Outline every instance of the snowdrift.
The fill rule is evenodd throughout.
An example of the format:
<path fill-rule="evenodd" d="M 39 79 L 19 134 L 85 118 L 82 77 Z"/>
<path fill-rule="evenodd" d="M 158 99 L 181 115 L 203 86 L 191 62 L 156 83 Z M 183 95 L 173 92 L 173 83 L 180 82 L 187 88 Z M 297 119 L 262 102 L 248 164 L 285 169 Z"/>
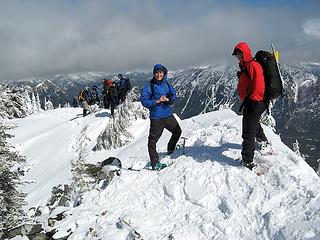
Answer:
<path fill-rule="evenodd" d="M 149 120 L 136 120 L 129 130 L 135 138 L 131 144 L 114 150 L 92 152 L 97 137 L 109 120 L 109 113 L 105 111 L 83 118 L 72 118 L 81 113 L 81 109 L 57 109 L 52 111 L 45 112 L 22 119 L 14 120 L 20 126 L 13 131 L 16 136 L 13 140 L 14 145 L 26 156 L 30 169 L 24 180 L 35 181 L 24 188 L 28 195 L 29 206 L 46 203 L 52 187 L 60 183 L 69 183 L 71 176 L 70 164 L 81 141 L 85 141 L 86 163 L 98 163 L 111 156 L 119 158 L 122 162 L 123 169 L 120 176 L 114 178 L 105 189 L 101 189 L 101 184 L 96 184 L 94 188 L 82 195 L 82 204 L 77 207 L 69 207 L 63 214 L 67 217 L 54 226 L 59 230 L 54 237 L 58 238 L 71 234 L 68 239 L 138 239 L 137 235 L 144 239 L 274 239 L 320 239 L 320 180 L 311 167 L 282 143 L 280 137 L 264 126 L 265 133 L 273 145 L 274 154 L 265 156 L 256 153 L 255 161 L 268 165 L 269 171 L 261 177 L 240 165 L 241 149 L 241 117 L 230 110 L 217 111 L 180 121 L 186 141 L 185 155 L 180 147 L 172 156 L 163 156 L 161 161 L 171 165 L 159 172 L 142 169 L 148 161 L 147 143 Z M 165 132 L 158 143 L 158 151 L 165 151 L 170 134 Z M 78 137 L 85 127 L 86 138 Z M 125 170 L 129 168 L 141 171 Z"/>

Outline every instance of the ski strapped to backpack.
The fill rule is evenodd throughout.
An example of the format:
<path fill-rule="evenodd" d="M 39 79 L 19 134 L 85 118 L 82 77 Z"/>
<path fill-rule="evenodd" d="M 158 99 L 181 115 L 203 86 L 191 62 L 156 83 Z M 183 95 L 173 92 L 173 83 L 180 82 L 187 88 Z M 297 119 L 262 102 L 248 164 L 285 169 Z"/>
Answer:
<path fill-rule="evenodd" d="M 278 61 L 277 57 L 278 55 L 274 48 L 273 43 L 272 46 L 273 53 L 267 52 L 269 51 L 260 50 L 255 54 L 254 58 L 249 61 L 254 61 L 258 62 L 261 66 L 263 70 L 265 85 L 264 101 L 265 101 L 267 105 L 267 110 L 269 114 L 269 108 L 270 102 L 278 97 L 283 95 L 283 82 L 281 74 L 279 68 Z M 248 76 L 250 80 L 251 78 L 248 72 L 248 69 L 245 67 L 246 68 L 242 71 Z M 243 107 L 243 102 L 239 110 L 241 111 Z M 245 98 L 246 99 L 249 95 Z"/>

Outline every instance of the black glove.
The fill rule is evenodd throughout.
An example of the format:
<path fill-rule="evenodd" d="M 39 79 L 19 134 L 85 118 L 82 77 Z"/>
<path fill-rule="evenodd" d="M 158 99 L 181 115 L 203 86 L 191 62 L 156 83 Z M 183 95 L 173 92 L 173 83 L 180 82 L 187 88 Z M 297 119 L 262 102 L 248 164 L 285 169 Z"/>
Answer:
<path fill-rule="evenodd" d="M 170 92 L 166 94 L 166 98 L 169 100 L 162 103 L 168 105 L 173 105 L 174 103 L 173 98 L 172 100 L 172 95 Z"/>
<path fill-rule="evenodd" d="M 239 79 L 242 72 L 241 71 L 237 71 L 237 76 Z"/>
<path fill-rule="evenodd" d="M 247 108 L 250 104 L 251 101 L 249 97 L 245 97 L 245 98 L 241 104 L 239 108 L 239 112 L 242 112 L 243 107 Z"/>

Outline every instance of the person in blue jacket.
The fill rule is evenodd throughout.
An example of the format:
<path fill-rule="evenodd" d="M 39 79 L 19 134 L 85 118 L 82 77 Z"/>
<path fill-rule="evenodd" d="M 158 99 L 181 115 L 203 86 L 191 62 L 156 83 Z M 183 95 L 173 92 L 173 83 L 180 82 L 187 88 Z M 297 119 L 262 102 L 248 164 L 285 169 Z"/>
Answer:
<path fill-rule="evenodd" d="M 156 150 L 156 144 L 161 136 L 165 128 L 172 133 L 172 135 L 168 143 L 167 148 L 167 153 L 172 154 L 181 135 L 182 131 L 178 123 L 173 115 L 173 103 L 177 100 L 176 92 L 172 85 L 167 82 L 167 68 L 160 64 L 156 64 L 153 69 L 153 77 L 150 82 L 146 83 L 141 92 L 140 100 L 143 106 L 149 109 L 150 115 L 150 127 L 148 141 L 148 150 L 151 163 L 152 169 L 159 170 L 167 166 L 159 162 L 159 158 L 158 154 Z"/>

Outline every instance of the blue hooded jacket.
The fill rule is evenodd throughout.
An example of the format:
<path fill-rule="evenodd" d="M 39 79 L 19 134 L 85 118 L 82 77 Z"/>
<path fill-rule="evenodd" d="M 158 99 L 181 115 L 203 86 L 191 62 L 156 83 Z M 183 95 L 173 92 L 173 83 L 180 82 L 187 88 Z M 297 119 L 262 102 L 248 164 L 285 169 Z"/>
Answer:
<path fill-rule="evenodd" d="M 140 100 L 143 106 L 149 109 L 150 113 L 150 119 L 161 119 L 169 117 L 173 114 L 173 108 L 172 103 L 177 99 L 176 92 L 172 85 L 168 84 L 167 79 L 167 70 L 164 66 L 160 64 L 156 64 L 153 69 L 153 75 L 155 75 L 155 72 L 160 69 L 164 70 L 165 75 L 162 81 L 157 80 L 153 77 L 150 82 L 146 83 L 141 91 Z M 166 96 L 170 96 L 170 104 L 165 102 L 157 104 L 156 102 L 162 95 Z M 152 81 L 154 85 L 154 91 L 152 96 L 151 83 Z"/>

